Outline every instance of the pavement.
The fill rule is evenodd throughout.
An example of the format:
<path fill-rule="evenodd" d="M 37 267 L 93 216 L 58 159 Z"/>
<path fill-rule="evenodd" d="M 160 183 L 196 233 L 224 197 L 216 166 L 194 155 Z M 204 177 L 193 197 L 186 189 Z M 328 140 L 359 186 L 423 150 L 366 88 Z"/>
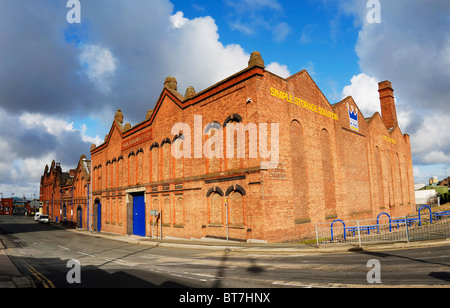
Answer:
<path fill-rule="evenodd" d="M 293 244 L 289 243 L 285 244 L 247 243 L 210 239 L 193 239 L 189 240 L 183 239 L 153 239 L 146 237 L 131 236 L 114 234 L 102 232 L 94 232 L 70 228 L 66 228 L 58 224 L 54 224 L 71 232 L 101 238 L 148 246 L 183 249 L 190 249 L 210 251 L 223 251 L 243 253 L 286 254 L 309 254 L 336 253 L 347 253 L 359 251 L 383 251 L 397 249 L 410 249 L 434 246 L 450 245 L 450 238 L 444 239 L 405 243 L 387 243 L 366 245 L 361 247 L 353 245 L 344 244 L 326 245 L 318 247 L 314 245 L 302 244 Z M 10 259 L 2 242 L 0 240 L 0 288 L 34 288 L 36 287 L 31 277 L 22 275 Z"/>
<path fill-rule="evenodd" d="M 0 289 L 13 288 L 18 288 L 22 289 L 34 288 L 36 287 L 31 276 L 26 276 L 22 275 L 15 265 L 13 263 L 10 258 L 6 253 L 6 249 L 0 240 Z"/>

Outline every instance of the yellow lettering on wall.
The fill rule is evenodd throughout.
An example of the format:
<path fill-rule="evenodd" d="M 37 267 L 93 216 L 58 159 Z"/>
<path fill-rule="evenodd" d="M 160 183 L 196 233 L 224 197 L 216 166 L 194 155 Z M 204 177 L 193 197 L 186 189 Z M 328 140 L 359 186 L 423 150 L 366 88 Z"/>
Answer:
<path fill-rule="evenodd" d="M 271 96 L 275 97 L 281 100 L 285 100 L 287 102 L 306 109 L 332 119 L 338 121 L 338 115 L 332 112 L 321 107 L 305 101 L 293 95 L 279 90 L 272 87 L 270 89 Z"/>
<path fill-rule="evenodd" d="M 396 145 L 396 140 L 386 136 L 383 136 L 383 140 L 393 144 Z"/>

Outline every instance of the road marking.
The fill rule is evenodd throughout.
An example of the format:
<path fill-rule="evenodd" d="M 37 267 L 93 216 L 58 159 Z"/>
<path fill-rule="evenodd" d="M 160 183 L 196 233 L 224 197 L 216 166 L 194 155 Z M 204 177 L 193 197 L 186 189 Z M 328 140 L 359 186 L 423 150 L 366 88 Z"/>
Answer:
<path fill-rule="evenodd" d="M 28 270 L 37 280 L 41 282 L 45 289 L 46 288 L 55 288 L 55 287 L 51 280 L 49 279 L 44 275 L 38 271 L 26 261 L 25 260 L 24 258 L 19 256 L 19 259 Z M 9 252 L 12 252 L 11 248 L 7 248 Z"/>
<path fill-rule="evenodd" d="M 77 253 L 87 256 L 94 258 L 96 257 L 93 255 L 92 255 L 85 253 L 81 252 L 77 252 Z"/>
<path fill-rule="evenodd" d="M 44 288 L 55 288 L 54 284 L 52 283 L 50 279 L 49 279 L 44 275 L 38 271 L 32 266 L 26 262 L 27 261 L 22 260 L 25 265 L 27 268 L 33 275 L 35 277 L 43 284 Z"/>
<path fill-rule="evenodd" d="M 130 267 L 132 267 L 134 266 L 124 261 L 118 260 L 112 260 L 104 258 L 102 259 L 105 260 L 109 262 L 113 262 L 118 264 Z"/>
<path fill-rule="evenodd" d="M 58 245 L 56 246 L 58 247 L 65 250 L 69 250 L 71 249 Z"/>
<path fill-rule="evenodd" d="M 177 277 L 187 279 L 198 281 L 206 282 L 208 280 L 196 278 L 192 277 L 190 277 L 183 275 L 171 273 L 168 274 L 175 277 Z"/>
<path fill-rule="evenodd" d="M 207 274 L 193 273 L 187 272 L 183 272 L 183 274 L 188 275 L 200 276 L 205 277 L 212 279 L 218 280 L 222 279 L 222 277 L 218 277 L 215 275 Z M 202 279 L 201 279 L 202 281 L 204 280 Z M 205 279 L 204 281 L 206 281 Z"/>
<path fill-rule="evenodd" d="M 307 288 L 312 288 L 312 286 L 302 284 L 293 282 L 294 283 L 290 282 L 273 282 L 272 285 L 278 285 L 294 287 Z"/>

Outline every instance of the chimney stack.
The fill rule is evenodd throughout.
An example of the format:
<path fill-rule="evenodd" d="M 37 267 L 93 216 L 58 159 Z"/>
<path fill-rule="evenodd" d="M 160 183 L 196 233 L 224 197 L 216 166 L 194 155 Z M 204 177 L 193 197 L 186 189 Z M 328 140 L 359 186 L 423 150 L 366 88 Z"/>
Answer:
<path fill-rule="evenodd" d="M 384 123 L 388 129 L 391 129 L 398 125 L 398 122 L 394 97 L 394 91 L 391 82 L 387 81 L 379 82 L 379 89 L 380 99 L 382 118 Z"/>

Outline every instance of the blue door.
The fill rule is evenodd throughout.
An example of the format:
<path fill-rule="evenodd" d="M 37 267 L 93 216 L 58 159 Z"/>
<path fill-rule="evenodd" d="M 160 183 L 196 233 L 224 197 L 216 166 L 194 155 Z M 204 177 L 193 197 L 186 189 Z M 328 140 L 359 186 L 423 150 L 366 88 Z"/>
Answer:
<path fill-rule="evenodd" d="M 100 232 L 101 230 L 101 203 L 98 203 L 97 206 L 97 231 Z"/>
<path fill-rule="evenodd" d="M 83 219 L 82 213 L 82 209 L 80 205 L 77 209 L 77 227 L 81 229 L 82 227 L 82 217 Z"/>
<path fill-rule="evenodd" d="M 137 194 L 133 196 L 133 234 L 136 235 L 144 237 L 145 235 L 146 228 L 145 227 L 145 200 L 144 193 L 140 194 Z"/>

